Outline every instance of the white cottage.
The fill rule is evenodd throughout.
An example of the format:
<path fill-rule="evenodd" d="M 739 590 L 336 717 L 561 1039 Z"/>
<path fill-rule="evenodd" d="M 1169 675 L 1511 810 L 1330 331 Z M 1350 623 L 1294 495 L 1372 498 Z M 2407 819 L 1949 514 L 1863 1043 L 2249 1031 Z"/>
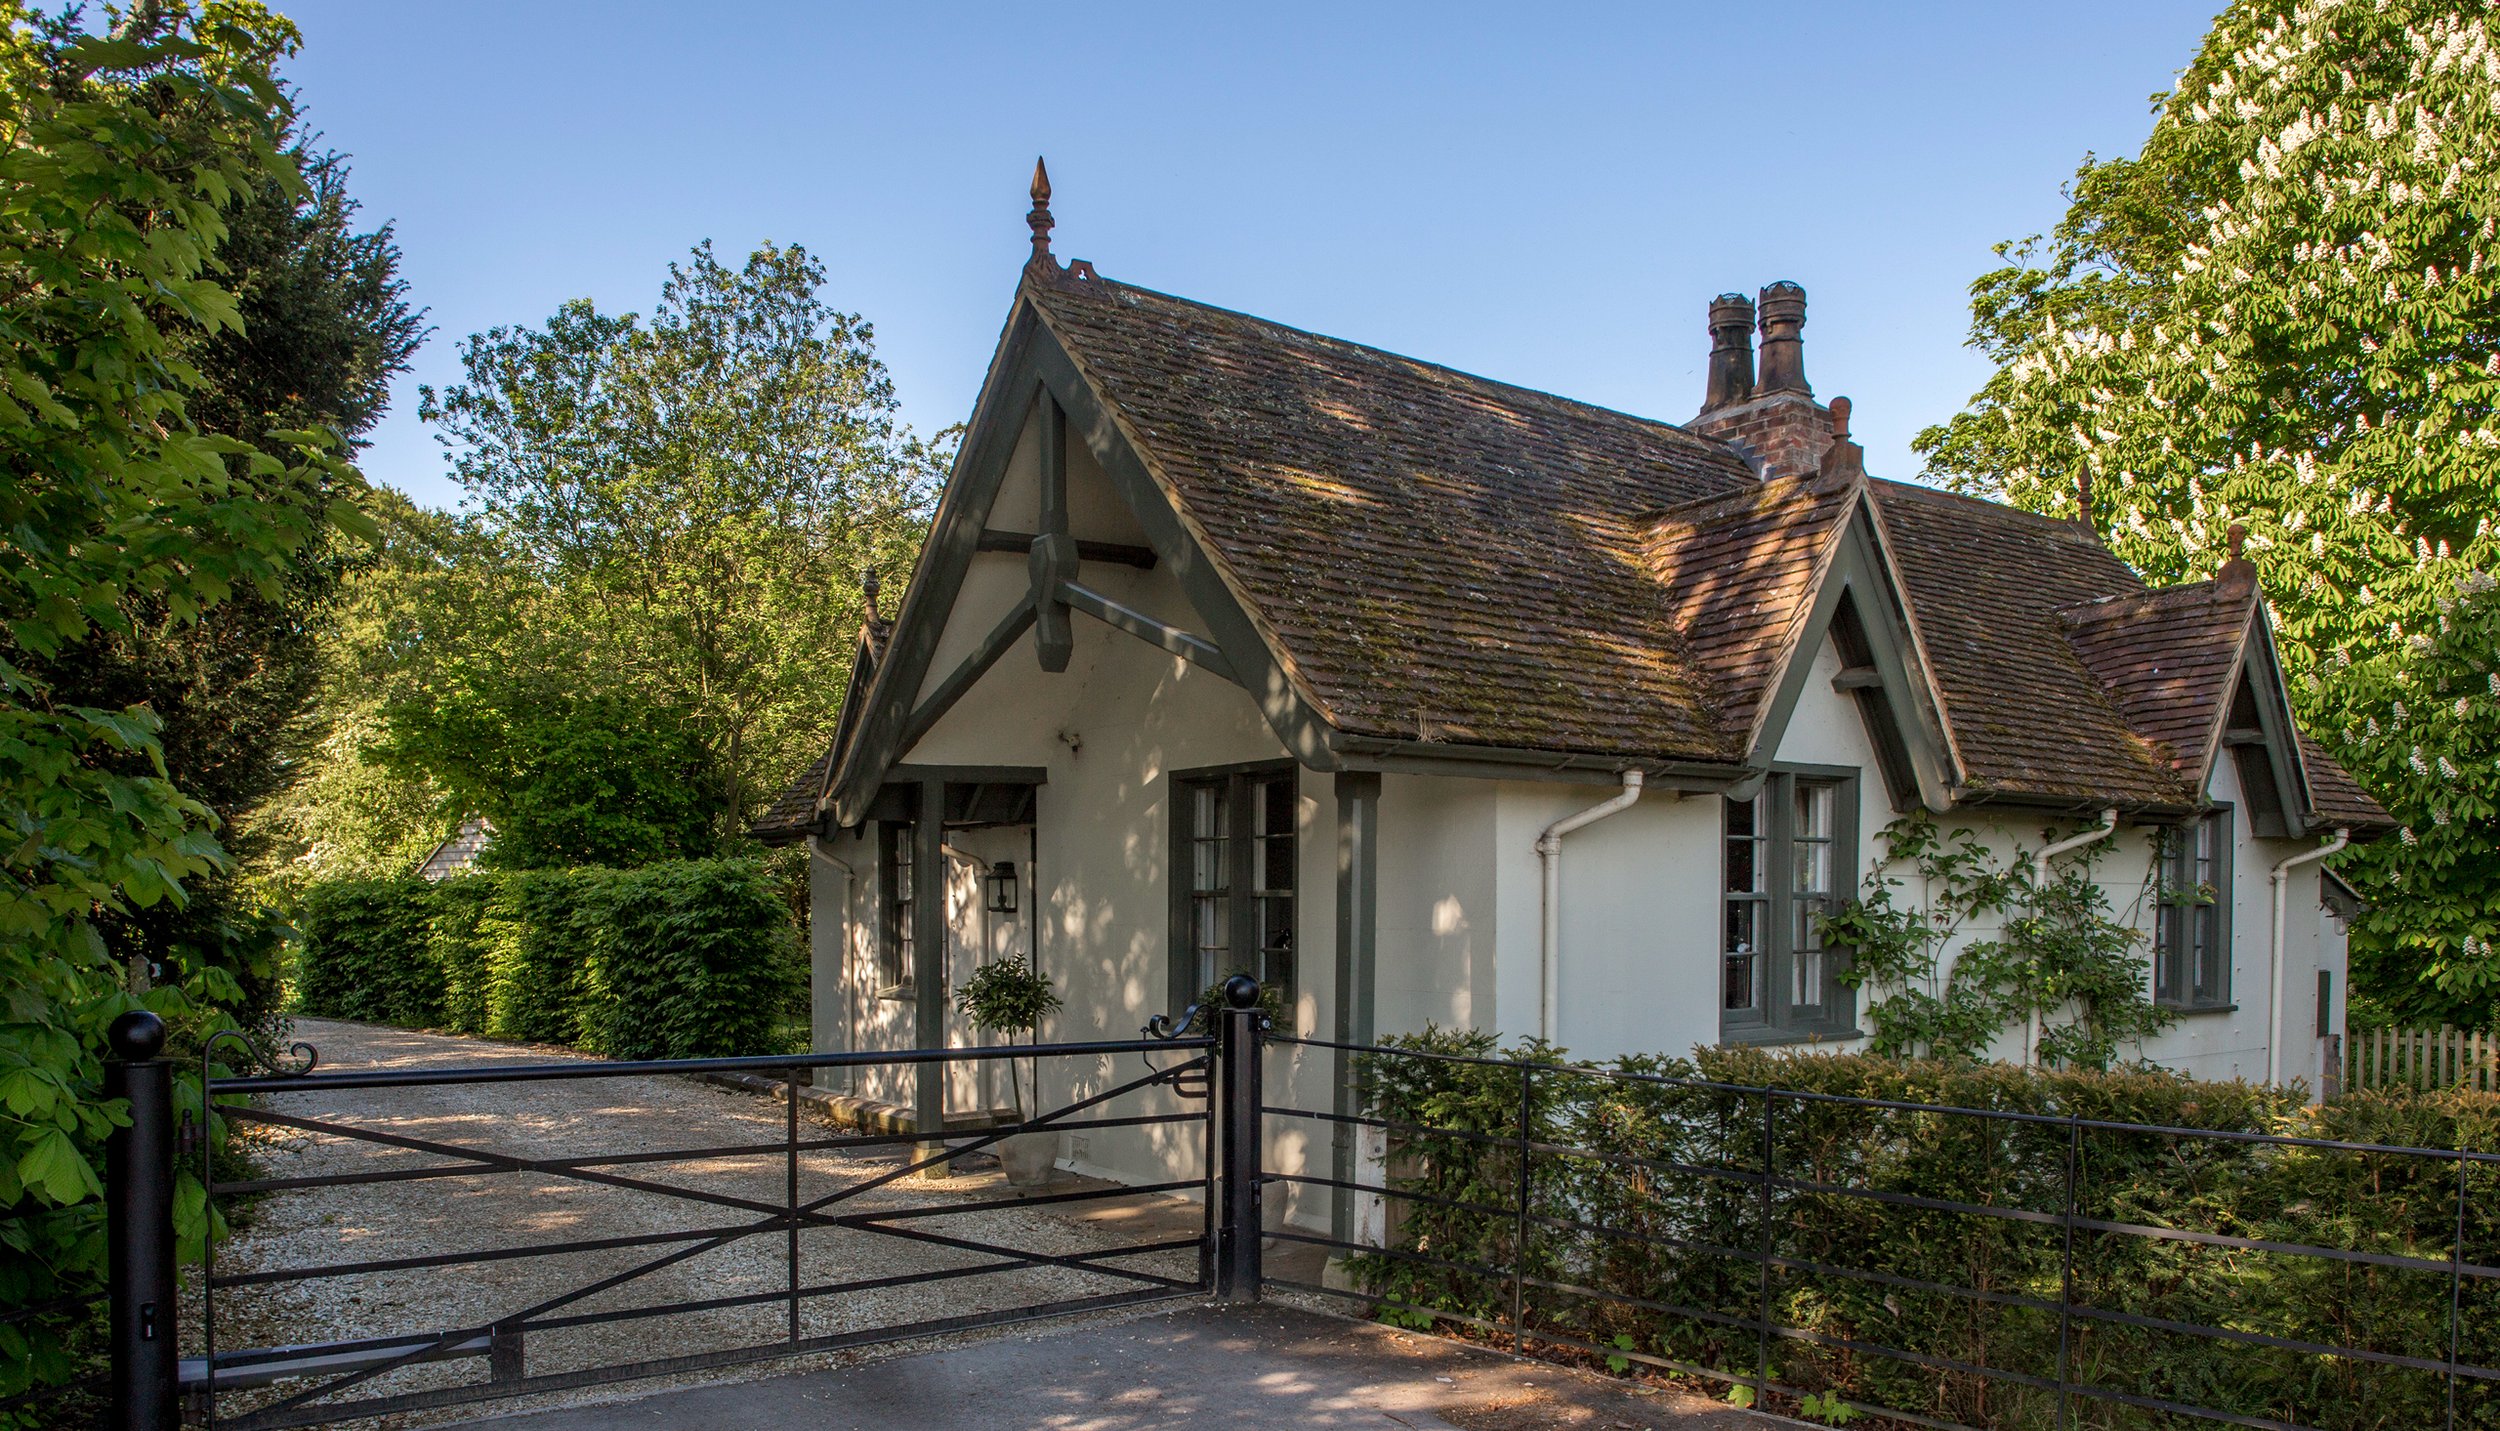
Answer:
<path fill-rule="evenodd" d="M 1840 949 L 1819 947 L 1813 915 L 1853 896 L 1895 815 L 1924 807 L 1999 844 L 2094 858 L 2114 910 L 2143 931 L 2155 996 L 2183 1014 L 2140 1055 L 2197 1076 L 2323 1080 L 2341 1027 L 2345 942 L 2321 851 L 2384 830 L 2386 816 L 2292 720 L 2254 572 L 2235 554 L 2210 581 L 2152 590 L 2087 525 L 1866 475 L 1840 400 L 1818 404 L 1803 374 L 1804 293 L 1789 283 L 1712 303 L 1709 389 L 1700 415 L 1681 426 L 1577 403 L 1115 282 L 1050 256 L 1047 182 L 1037 173 L 1029 262 L 906 599 L 892 624 L 870 620 L 833 743 L 758 827 L 811 848 L 816 1045 L 827 1051 L 968 1043 L 948 993 L 979 961 L 1030 954 L 1068 998 L 1047 1039 L 1123 1038 L 1239 969 L 1284 990 L 1290 1031 L 1355 1043 L 1433 1023 L 1543 1036 L 1589 1058 L 1734 1041 L 1850 1049 L 1864 1038 Z M 1080 1171 L 1156 1179 L 1195 1159 L 1160 1129 L 1098 1131 L 1067 1149 Z M 1005 1102 L 969 1072 L 920 1090 L 919 1127 Z M 1281 1095 L 1308 1107 L 1347 1097 L 1330 1054 L 1298 1049 Z M 909 1080 L 866 1076 L 849 1087 L 861 1098 L 909 1104 Z M 1063 1069 L 1045 1101 L 1136 1073 Z M 1275 1157 L 1326 1160 L 1282 1131 Z"/>

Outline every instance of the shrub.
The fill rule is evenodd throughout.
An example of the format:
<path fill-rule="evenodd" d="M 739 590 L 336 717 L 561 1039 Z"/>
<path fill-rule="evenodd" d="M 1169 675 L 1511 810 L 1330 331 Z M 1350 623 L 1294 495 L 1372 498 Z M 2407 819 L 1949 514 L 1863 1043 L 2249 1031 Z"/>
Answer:
<path fill-rule="evenodd" d="M 598 920 L 583 904 L 604 871 L 534 870 L 505 873 L 481 923 L 487 940 L 490 981 L 487 1032 L 493 1036 L 527 1041 L 568 1044 L 580 1041 L 584 1031 L 581 1002 L 586 992 L 585 974 L 597 941 Z"/>
<path fill-rule="evenodd" d="M 431 893 L 426 955 L 439 969 L 444 985 L 444 1026 L 462 1034 L 483 1034 L 488 1031 L 493 987 L 489 910 L 500 884 L 492 875 L 468 873 L 439 882 Z"/>
<path fill-rule="evenodd" d="M 308 1013 L 576 1046 L 618 1057 L 697 1057 L 778 1051 L 780 1020 L 804 982 L 788 910 L 760 863 L 749 860 L 672 862 L 633 870 L 580 869 L 472 873 L 436 884 L 414 879 L 342 882 L 314 886 L 303 900 L 304 947 L 298 985 L 300 1007 Z"/>
<path fill-rule="evenodd" d="M 2316 1110 L 2247 1083 L 2198 1083 L 2159 1073 L 2060 1072 L 1729 1049 L 1617 1061 L 1611 1072 L 1664 1076 L 1656 1082 L 1540 1065 L 1527 1126 L 1544 1151 L 1529 1168 L 1527 1247 L 1518 1248 L 1519 1169 L 1511 1148 L 1522 1117 L 1519 1067 L 1370 1056 L 1363 1069 L 1372 1115 L 1444 1131 L 1391 1134 L 1389 1185 L 1444 1202 L 1394 1200 L 1388 1253 L 1355 1259 L 1366 1288 L 1395 1302 L 1507 1325 L 1517 1259 L 1529 1334 L 1751 1378 L 1760 1352 L 1752 1322 L 1766 1294 L 1774 1322 L 1804 1334 L 1771 1340 L 1771 1374 L 1784 1385 L 1970 1426 L 2025 1428 L 2059 1425 L 2052 1392 L 1960 1368 L 2055 1378 L 2066 1245 L 2055 1221 L 1954 1211 L 1945 1202 L 2054 1215 L 2065 1205 L 2068 1156 L 2076 1159 L 2076 1211 L 2099 1222 L 2333 1248 L 2438 1264 L 2410 1267 L 2255 1251 L 2084 1227 L 2073 1238 L 2072 1380 L 2120 1395 L 2203 1405 L 2255 1423 L 2350 1429 L 2440 1424 L 2446 1389 L 2440 1373 L 2265 1345 L 2244 1334 L 2438 1360 L 2447 1348 L 2461 1175 L 2454 1160 L 2090 1128 L 1765 1095 L 1766 1089 L 2206 1130 L 2276 1132 L 2404 1147 L 2500 1150 L 2500 1098 L 2483 1094 L 2349 1098 Z M 2457 1285 L 2459 1357 L 2473 1366 L 2500 1363 L 2500 1288 L 2470 1275 Z M 2466 1261 L 2491 1266 L 2500 1248 L 2500 1171 L 2475 1167 L 2463 1187 Z M 2148 1428 L 2169 1423 L 2119 1401 L 2076 1396 L 2077 1425 Z M 1483 1058 L 1497 1051 L 1487 1035 L 1427 1031 L 1391 1046 Z M 2500 1427 L 2500 1402 L 2463 1397 L 2457 1426 Z M 2237 1340 L 2118 1320 L 2112 1315 L 2232 1330 Z M 1550 1066 L 1559 1052 L 1531 1044 L 1520 1057 Z M 1762 1194 L 1768 1104 L 1772 1192 Z M 1888 1202 L 1829 1190 L 1877 1190 Z"/>
<path fill-rule="evenodd" d="M 320 1015 L 421 1027 L 439 1023 L 443 1018 L 444 984 L 440 967 L 424 957 L 431 886 L 421 879 L 402 878 L 331 882 L 308 890 L 298 916 L 307 952 L 300 969 L 296 998 L 304 1011 Z"/>
<path fill-rule="evenodd" d="M 585 962 L 594 993 L 584 1006 L 586 1045 L 622 1058 L 701 1057 L 777 1051 L 780 1017 L 800 982 L 797 946 L 786 908 L 759 861 L 719 860 L 658 864 L 627 872 L 603 872 L 602 886 L 582 908 L 594 910 L 601 928 Z"/>

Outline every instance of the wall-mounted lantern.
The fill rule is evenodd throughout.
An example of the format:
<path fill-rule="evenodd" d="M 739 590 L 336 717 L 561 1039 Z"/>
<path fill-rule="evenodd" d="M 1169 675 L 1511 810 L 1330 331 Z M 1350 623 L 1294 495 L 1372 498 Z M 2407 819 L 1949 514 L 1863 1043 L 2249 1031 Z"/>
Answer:
<path fill-rule="evenodd" d="M 1012 862 L 1002 861 L 993 864 L 985 877 L 987 910 L 998 913 L 1015 913 L 1018 907 L 1018 888 L 1020 881 L 1016 866 Z"/>

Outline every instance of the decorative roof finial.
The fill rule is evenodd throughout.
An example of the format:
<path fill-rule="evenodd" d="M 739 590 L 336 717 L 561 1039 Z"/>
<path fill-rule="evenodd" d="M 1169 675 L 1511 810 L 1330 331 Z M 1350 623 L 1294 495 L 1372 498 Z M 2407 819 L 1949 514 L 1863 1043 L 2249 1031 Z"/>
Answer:
<path fill-rule="evenodd" d="M 1831 423 L 1831 440 L 1820 461 L 1818 481 L 1825 484 L 1835 484 L 1864 478 L 1863 448 L 1851 439 L 1849 432 L 1851 402 L 1846 396 L 1836 396 L 1827 408 Z"/>
<path fill-rule="evenodd" d="M 1038 155 L 1029 193 L 1033 206 L 1026 219 L 1032 232 L 1033 255 L 1030 261 L 1034 265 L 1054 266 L 1049 237 L 1054 221 L 1049 206 L 1051 187 L 1045 164 Z"/>
<path fill-rule="evenodd" d="M 2244 557 L 2246 534 L 2245 524 L 2234 522 L 2227 529 L 2227 557 L 2217 571 L 2215 579 L 2218 586 L 2231 590 L 2246 590 L 2255 588 L 2257 577 L 2255 566 Z"/>
<path fill-rule="evenodd" d="M 881 577 L 873 566 L 864 571 L 861 582 L 861 588 L 864 598 L 867 622 L 872 626 L 881 624 L 881 617 L 878 608 L 878 600 L 881 588 Z"/>

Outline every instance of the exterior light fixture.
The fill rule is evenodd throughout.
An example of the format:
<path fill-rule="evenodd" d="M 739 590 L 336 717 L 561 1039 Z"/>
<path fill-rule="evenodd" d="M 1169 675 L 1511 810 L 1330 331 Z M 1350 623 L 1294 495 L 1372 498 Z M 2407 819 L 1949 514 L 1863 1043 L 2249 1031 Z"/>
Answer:
<path fill-rule="evenodd" d="M 999 913 L 1013 913 L 1017 911 L 1019 878 L 1016 867 L 1012 862 L 1002 861 L 992 865 L 985 877 L 987 910 Z"/>

